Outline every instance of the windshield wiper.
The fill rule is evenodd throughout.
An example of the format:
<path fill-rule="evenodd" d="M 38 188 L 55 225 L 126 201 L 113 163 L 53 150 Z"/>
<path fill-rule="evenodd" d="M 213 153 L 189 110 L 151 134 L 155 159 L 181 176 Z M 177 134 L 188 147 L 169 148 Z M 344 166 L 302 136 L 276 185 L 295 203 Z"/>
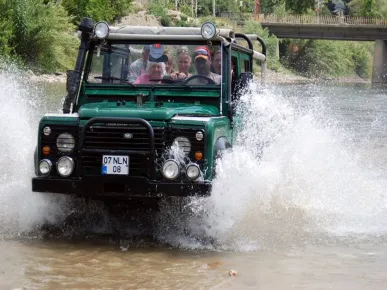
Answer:
<path fill-rule="evenodd" d="M 93 78 L 97 79 L 108 80 L 116 80 L 129 85 L 132 87 L 136 87 L 136 86 L 128 81 L 129 80 L 118 78 L 119 77 L 109 76 L 111 77 L 107 76 L 96 76 Z"/>

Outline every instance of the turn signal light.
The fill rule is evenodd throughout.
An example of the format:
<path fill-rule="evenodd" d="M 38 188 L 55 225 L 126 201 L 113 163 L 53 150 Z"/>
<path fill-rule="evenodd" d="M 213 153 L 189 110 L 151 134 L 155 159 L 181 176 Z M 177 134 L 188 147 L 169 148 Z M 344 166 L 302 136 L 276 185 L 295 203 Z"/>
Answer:
<path fill-rule="evenodd" d="M 49 155 L 51 150 L 49 146 L 44 146 L 42 149 L 44 155 Z"/>
<path fill-rule="evenodd" d="M 198 160 L 202 160 L 203 158 L 203 153 L 201 152 L 195 152 L 195 159 Z"/>

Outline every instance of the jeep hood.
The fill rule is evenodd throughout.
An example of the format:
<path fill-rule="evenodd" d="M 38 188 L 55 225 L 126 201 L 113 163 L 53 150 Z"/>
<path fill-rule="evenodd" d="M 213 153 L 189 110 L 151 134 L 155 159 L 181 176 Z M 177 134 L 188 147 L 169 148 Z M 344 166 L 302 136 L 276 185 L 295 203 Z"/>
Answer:
<path fill-rule="evenodd" d="M 174 103 L 163 103 L 160 107 L 156 107 L 155 103 L 146 103 L 142 106 L 138 106 L 128 103 L 119 106 L 114 102 L 103 102 L 101 103 L 89 103 L 84 105 L 79 109 L 78 114 L 81 119 L 89 119 L 95 117 L 117 117 L 140 118 L 150 120 L 169 120 L 176 115 L 185 116 L 183 115 L 198 116 L 219 116 L 219 110 L 217 107 L 209 105 L 178 104 Z"/>

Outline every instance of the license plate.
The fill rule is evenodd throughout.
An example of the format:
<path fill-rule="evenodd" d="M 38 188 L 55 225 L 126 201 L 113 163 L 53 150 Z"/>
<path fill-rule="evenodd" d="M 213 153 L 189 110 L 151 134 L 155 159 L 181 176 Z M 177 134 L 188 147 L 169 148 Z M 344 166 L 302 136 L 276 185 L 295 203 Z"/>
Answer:
<path fill-rule="evenodd" d="M 102 174 L 105 175 L 111 174 L 114 175 L 128 175 L 129 173 L 129 156 L 106 155 L 103 155 L 102 162 Z"/>

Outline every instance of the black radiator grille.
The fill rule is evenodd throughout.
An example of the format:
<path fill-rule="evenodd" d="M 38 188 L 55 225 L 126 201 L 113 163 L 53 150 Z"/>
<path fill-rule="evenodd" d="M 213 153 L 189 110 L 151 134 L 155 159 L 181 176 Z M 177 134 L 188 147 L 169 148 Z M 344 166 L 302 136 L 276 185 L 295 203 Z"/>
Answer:
<path fill-rule="evenodd" d="M 150 138 L 149 133 L 146 128 L 141 125 L 115 126 L 108 126 L 100 125 L 93 125 L 85 131 L 83 149 L 106 150 L 129 150 L 143 152 L 142 154 L 129 154 L 129 176 L 143 176 L 150 177 L 149 158 L 149 148 Z M 187 129 L 169 128 L 154 127 L 156 166 L 161 166 L 161 163 L 156 160 L 162 156 L 166 149 L 170 147 L 176 137 L 183 136 L 188 138 L 191 143 L 191 152 L 188 157 L 194 161 L 194 153 L 198 151 L 204 153 L 204 139 L 198 142 L 195 135 L 198 130 Z M 103 153 L 82 151 L 82 168 L 85 175 L 101 175 L 102 157 Z M 131 134 L 131 138 L 125 138 L 124 134 Z M 198 162 L 202 169 L 204 160 Z M 156 174 L 161 177 L 161 173 L 156 170 Z"/>
<path fill-rule="evenodd" d="M 149 164 L 149 152 L 150 136 L 148 131 L 144 126 L 135 124 L 126 126 L 115 126 L 93 125 L 85 131 L 83 149 L 112 150 L 129 150 L 143 152 L 143 154 L 129 154 L 129 176 L 144 176 L 148 177 L 150 173 Z M 83 152 L 82 157 L 82 167 L 86 175 L 101 175 L 102 153 L 87 152 Z M 165 147 L 165 129 L 158 127 L 153 128 L 154 132 L 156 156 L 160 155 Z"/>

